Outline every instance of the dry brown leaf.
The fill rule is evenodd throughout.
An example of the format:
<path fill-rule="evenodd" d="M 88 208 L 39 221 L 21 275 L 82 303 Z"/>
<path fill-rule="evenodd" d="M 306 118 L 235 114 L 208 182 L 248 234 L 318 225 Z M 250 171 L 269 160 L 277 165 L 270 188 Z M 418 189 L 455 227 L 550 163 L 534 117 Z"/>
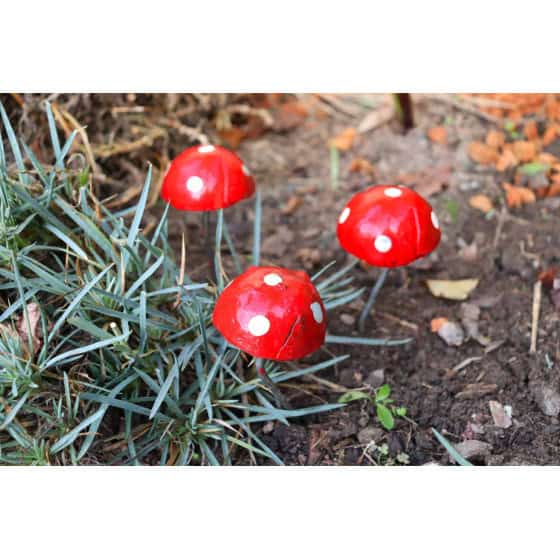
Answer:
<path fill-rule="evenodd" d="M 296 195 L 290 197 L 284 206 L 282 207 L 281 212 L 284 215 L 290 215 L 294 213 L 303 203 L 303 199 Z"/>
<path fill-rule="evenodd" d="M 428 137 L 432 142 L 443 145 L 447 144 L 447 130 L 442 125 L 438 127 L 433 127 L 428 130 Z"/>
<path fill-rule="evenodd" d="M 492 148 L 498 149 L 504 146 L 505 140 L 505 135 L 503 132 L 496 130 L 490 130 L 486 137 L 486 144 Z"/>
<path fill-rule="evenodd" d="M 536 140 L 538 137 L 538 132 L 537 127 L 535 121 L 531 120 L 527 122 L 526 122 L 523 129 L 524 136 L 525 136 L 527 140 L 532 141 Z"/>
<path fill-rule="evenodd" d="M 418 173 L 403 173 L 397 176 L 395 182 L 409 187 L 413 187 L 417 193 L 426 198 L 438 193 L 448 186 L 451 174 L 453 170 L 452 166 L 441 166 L 428 168 Z"/>
<path fill-rule="evenodd" d="M 374 129 L 390 121 L 394 114 L 394 109 L 393 105 L 384 105 L 367 114 L 360 123 L 357 129 L 358 133 L 364 133 Z"/>
<path fill-rule="evenodd" d="M 307 117 L 309 113 L 307 106 L 303 102 L 295 100 L 286 102 L 279 105 L 272 111 L 274 123 L 273 124 L 273 129 L 279 132 L 293 129 L 302 124 Z"/>
<path fill-rule="evenodd" d="M 506 192 L 506 200 L 508 207 L 513 208 L 521 207 L 522 205 L 527 204 L 534 203 L 536 200 L 536 196 L 534 192 L 530 189 L 525 187 L 520 187 L 514 186 L 508 183 L 503 183 L 503 187 Z"/>
<path fill-rule="evenodd" d="M 514 156 L 513 150 L 508 147 L 505 147 L 496 164 L 496 170 L 502 172 L 511 167 L 517 166 L 519 162 L 515 155 Z"/>
<path fill-rule="evenodd" d="M 520 162 L 529 162 L 533 160 L 536 156 L 537 151 L 534 143 L 527 141 L 517 141 L 512 144 L 513 153 Z"/>
<path fill-rule="evenodd" d="M 339 134 L 333 138 L 329 141 L 329 145 L 336 148 L 341 151 L 347 151 L 351 148 L 354 141 L 357 133 L 355 128 L 349 127 L 344 130 Z"/>
<path fill-rule="evenodd" d="M 471 207 L 486 213 L 490 212 L 493 208 L 493 204 L 489 197 L 485 195 L 480 194 L 472 196 L 469 200 L 469 203 Z"/>
<path fill-rule="evenodd" d="M 434 296 L 447 299 L 463 301 L 467 299 L 471 292 L 475 289 L 479 282 L 475 277 L 474 279 L 452 280 L 447 280 L 431 279 L 427 280 L 427 284 L 430 291 Z"/>
<path fill-rule="evenodd" d="M 348 170 L 352 173 L 360 173 L 366 175 L 372 176 L 375 174 L 374 167 L 368 160 L 361 158 L 356 158 L 352 160 Z"/>
<path fill-rule="evenodd" d="M 228 144 L 230 148 L 234 149 L 238 148 L 241 142 L 245 137 L 245 131 L 240 128 L 232 127 L 233 128 L 218 130 L 218 134 L 223 141 Z"/>
<path fill-rule="evenodd" d="M 468 152 L 471 159 L 476 162 L 482 164 L 486 165 L 493 164 L 497 162 L 499 156 L 497 150 L 481 142 L 476 141 L 470 143 L 468 148 Z"/>
<path fill-rule="evenodd" d="M 450 320 L 445 317 L 437 317 L 433 319 L 432 318 L 430 325 L 431 331 L 435 333 L 436 332 L 446 323 Z"/>

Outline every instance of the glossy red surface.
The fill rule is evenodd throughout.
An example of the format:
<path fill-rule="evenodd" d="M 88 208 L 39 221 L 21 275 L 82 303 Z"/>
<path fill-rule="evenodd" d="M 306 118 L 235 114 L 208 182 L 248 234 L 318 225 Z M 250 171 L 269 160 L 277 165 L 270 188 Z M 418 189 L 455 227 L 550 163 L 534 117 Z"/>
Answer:
<path fill-rule="evenodd" d="M 320 296 L 306 273 L 277 267 L 257 267 L 253 266 L 236 278 L 226 287 L 217 300 L 213 315 L 214 326 L 231 344 L 256 357 L 282 361 L 299 359 L 317 350 L 324 343 L 326 332 L 326 313 Z"/>
<path fill-rule="evenodd" d="M 161 196 L 175 208 L 179 210 L 198 211 L 210 211 L 225 208 L 253 195 L 255 191 L 255 183 L 249 171 L 243 163 L 235 154 L 224 148 L 217 146 L 196 146 L 187 149 L 173 160 L 163 182 Z"/>
<path fill-rule="evenodd" d="M 430 253 L 439 243 L 441 235 L 437 218 L 428 202 L 414 191 L 403 186 L 389 185 L 378 185 L 370 187 L 354 196 L 340 214 L 337 233 L 340 244 L 348 252 L 371 265 L 389 268 L 403 266 Z"/>

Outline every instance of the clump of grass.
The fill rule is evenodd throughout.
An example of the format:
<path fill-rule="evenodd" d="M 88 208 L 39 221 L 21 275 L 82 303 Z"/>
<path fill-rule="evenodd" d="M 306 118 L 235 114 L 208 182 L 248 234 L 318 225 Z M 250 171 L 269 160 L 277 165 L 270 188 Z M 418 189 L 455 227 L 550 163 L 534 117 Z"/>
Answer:
<path fill-rule="evenodd" d="M 217 287 L 191 281 L 168 243 L 167 207 L 153 233 L 145 236 L 141 226 L 151 181 L 150 167 L 137 205 L 114 214 L 93 195 L 91 175 L 87 168 L 68 164 L 67 157 L 75 135 L 61 145 L 49 105 L 47 113 L 55 161 L 50 165 L 41 163 L 31 149 L 17 138 L 1 104 L 0 113 L 6 137 L 0 132 L 0 364 L 0 464 L 149 464 L 172 465 L 283 462 L 256 434 L 255 425 L 272 420 L 287 424 L 290 418 L 331 410 L 344 405 L 328 404 L 293 410 L 278 409 L 247 357 L 227 344 L 211 325 L 211 316 Z M 320 283 L 328 309 L 354 300 L 361 292 L 349 287 L 348 267 Z M 339 356 L 306 368 L 292 369 L 270 361 L 265 367 L 273 381 L 281 382 L 334 366 L 347 356 Z"/>

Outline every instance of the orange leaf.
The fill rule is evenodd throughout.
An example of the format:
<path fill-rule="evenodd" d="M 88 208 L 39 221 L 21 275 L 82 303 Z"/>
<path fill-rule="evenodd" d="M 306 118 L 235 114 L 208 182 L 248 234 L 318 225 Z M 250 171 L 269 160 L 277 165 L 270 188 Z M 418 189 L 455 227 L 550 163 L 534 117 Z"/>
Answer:
<path fill-rule="evenodd" d="M 477 195 L 470 197 L 469 202 L 470 206 L 483 212 L 486 213 L 490 212 L 493 208 L 493 204 L 489 197 L 485 195 L 479 194 L 481 195 Z"/>
<path fill-rule="evenodd" d="M 352 173 L 359 173 L 371 176 L 375 174 L 373 165 L 367 160 L 362 158 L 356 158 L 352 160 L 348 170 Z"/>
<path fill-rule="evenodd" d="M 541 152 L 537 157 L 537 161 L 544 164 L 552 166 L 552 165 L 558 161 L 557 158 L 553 155 L 549 153 L 545 152 Z"/>
<path fill-rule="evenodd" d="M 356 136 L 356 128 L 347 128 L 335 137 L 330 140 L 329 145 L 336 148 L 341 151 L 346 151 L 350 149 L 353 143 Z"/>
<path fill-rule="evenodd" d="M 469 155 L 472 160 L 478 163 L 484 164 L 486 165 L 496 163 L 498 159 L 498 153 L 496 149 L 486 145 L 484 143 L 475 141 L 470 143 L 468 150 Z"/>
<path fill-rule="evenodd" d="M 432 332 L 438 332 L 443 325 L 449 321 L 447 318 L 443 317 L 438 317 L 431 320 L 430 327 Z"/>
<path fill-rule="evenodd" d="M 542 138 L 542 142 L 543 146 L 547 146 L 550 144 L 557 138 L 558 134 L 558 130 L 556 125 L 554 124 L 550 124 L 546 129 L 544 133 Z"/>
<path fill-rule="evenodd" d="M 440 126 L 438 127 L 434 127 L 428 130 L 428 136 L 431 141 L 435 143 L 442 144 L 447 144 L 447 132 L 445 127 Z"/>
<path fill-rule="evenodd" d="M 512 144 L 512 148 L 515 156 L 521 162 L 530 162 L 535 158 L 536 154 L 536 148 L 534 143 L 526 141 L 517 141 Z"/>
<path fill-rule="evenodd" d="M 538 132 L 537 127 L 535 121 L 532 120 L 525 123 L 524 127 L 523 132 L 527 140 L 532 141 L 536 140 L 538 137 Z"/>
<path fill-rule="evenodd" d="M 492 148 L 499 149 L 504 145 L 505 141 L 505 135 L 503 132 L 496 130 L 490 130 L 486 137 L 486 144 Z"/>
<path fill-rule="evenodd" d="M 218 133 L 221 139 L 229 145 L 232 149 L 236 149 L 244 138 L 246 137 L 245 131 L 239 128 L 233 127 L 228 129 L 219 130 Z"/>
<path fill-rule="evenodd" d="M 537 200 L 534 192 L 531 189 L 523 187 L 517 187 L 512 185 L 508 183 L 503 183 L 503 187 L 506 191 L 506 199 L 507 205 L 511 208 L 515 208 L 520 207 L 524 204 L 533 203 Z"/>
<path fill-rule="evenodd" d="M 519 162 L 513 152 L 509 147 L 504 147 L 504 149 L 498 160 L 496 164 L 496 170 L 502 172 L 511 167 L 515 167 Z"/>

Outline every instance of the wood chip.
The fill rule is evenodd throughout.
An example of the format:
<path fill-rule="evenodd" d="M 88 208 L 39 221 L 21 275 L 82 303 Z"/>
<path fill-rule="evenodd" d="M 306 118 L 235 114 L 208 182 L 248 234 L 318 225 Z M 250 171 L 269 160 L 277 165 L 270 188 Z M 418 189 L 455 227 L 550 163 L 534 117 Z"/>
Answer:
<path fill-rule="evenodd" d="M 465 385 L 464 389 L 455 395 L 455 399 L 464 400 L 472 399 L 487 395 L 496 392 L 498 388 L 496 384 L 476 383 Z"/>

